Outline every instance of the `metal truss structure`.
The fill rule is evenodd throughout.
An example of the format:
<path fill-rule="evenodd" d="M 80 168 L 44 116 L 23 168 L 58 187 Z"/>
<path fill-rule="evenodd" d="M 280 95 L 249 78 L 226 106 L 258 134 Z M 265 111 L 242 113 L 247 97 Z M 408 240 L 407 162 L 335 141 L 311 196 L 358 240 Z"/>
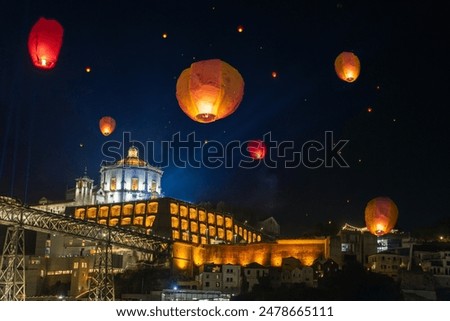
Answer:
<path fill-rule="evenodd" d="M 6 239 L 4 244 L 3 253 L 0 262 L 0 301 L 25 301 L 25 255 L 24 250 L 25 246 L 24 235 L 24 229 L 19 226 L 12 226 L 7 229 Z"/>
<path fill-rule="evenodd" d="M 92 222 L 84 221 L 58 214 L 38 210 L 23 206 L 17 200 L 0 196 L 0 224 L 9 226 L 1 263 L 0 270 L 0 300 L 25 300 L 25 288 L 24 243 L 23 230 L 27 229 L 47 233 L 56 232 L 99 243 L 98 254 L 99 256 L 97 266 L 93 269 L 109 281 L 94 278 L 96 285 L 91 288 L 97 292 L 91 297 L 100 300 L 108 298 L 114 295 L 114 289 L 110 289 L 112 282 L 112 267 L 108 258 L 111 253 L 105 247 L 109 249 L 113 246 L 135 250 L 143 253 L 147 253 L 147 257 L 151 257 L 155 260 L 169 254 L 171 239 L 154 235 L 149 235 L 121 227 L 110 227 Z M 107 278 L 104 273 L 111 273 Z"/>
<path fill-rule="evenodd" d="M 112 247 L 105 243 L 98 243 L 96 247 L 94 266 L 94 274 L 90 277 L 89 286 L 89 300 L 94 301 L 114 301 L 114 286 L 112 260 Z"/>
<path fill-rule="evenodd" d="M 142 252 L 158 254 L 168 248 L 168 244 L 172 241 L 168 238 L 162 237 L 153 234 L 149 235 L 121 227 L 111 227 L 93 222 L 79 220 L 74 218 L 30 208 L 22 206 L 18 203 L 6 202 L 0 197 L 0 224 L 5 225 L 21 225 L 26 229 L 44 232 L 55 232 L 73 236 L 79 238 L 99 242 L 108 242 L 112 245 L 125 248 L 132 249 Z"/>

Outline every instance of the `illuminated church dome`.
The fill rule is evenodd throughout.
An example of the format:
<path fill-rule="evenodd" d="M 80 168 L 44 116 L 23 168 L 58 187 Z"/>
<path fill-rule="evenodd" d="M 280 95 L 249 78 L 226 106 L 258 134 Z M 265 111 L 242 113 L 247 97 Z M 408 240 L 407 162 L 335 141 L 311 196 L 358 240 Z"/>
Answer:
<path fill-rule="evenodd" d="M 110 165 L 102 166 L 100 170 L 100 188 L 97 192 L 97 203 L 104 203 L 127 202 L 129 201 L 140 200 L 161 197 L 161 179 L 163 172 L 161 169 L 151 166 L 145 161 L 139 158 L 139 151 L 137 147 L 131 146 L 126 157 Z"/>
<path fill-rule="evenodd" d="M 127 157 L 118 161 L 117 164 L 120 165 L 132 166 L 136 166 L 140 167 L 147 166 L 147 162 L 143 160 L 139 159 L 139 153 L 138 149 L 134 146 L 133 146 L 129 148 Z"/>

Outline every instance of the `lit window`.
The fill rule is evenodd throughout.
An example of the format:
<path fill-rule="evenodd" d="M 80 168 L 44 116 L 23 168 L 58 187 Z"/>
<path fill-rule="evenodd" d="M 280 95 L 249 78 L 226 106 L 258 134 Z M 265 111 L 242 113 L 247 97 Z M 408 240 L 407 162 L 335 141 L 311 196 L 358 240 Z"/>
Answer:
<path fill-rule="evenodd" d="M 138 178 L 132 178 L 131 186 L 131 190 L 136 191 L 138 190 L 138 182 L 139 182 Z"/>
<path fill-rule="evenodd" d="M 74 267 L 72 268 L 77 269 L 78 269 L 78 262 L 74 262 Z"/>
<path fill-rule="evenodd" d="M 110 189 L 111 191 L 115 191 L 116 189 L 116 177 L 112 177 L 110 183 Z"/>
<path fill-rule="evenodd" d="M 342 243 L 341 246 L 341 251 L 344 252 L 351 252 L 351 244 L 347 243 Z"/>

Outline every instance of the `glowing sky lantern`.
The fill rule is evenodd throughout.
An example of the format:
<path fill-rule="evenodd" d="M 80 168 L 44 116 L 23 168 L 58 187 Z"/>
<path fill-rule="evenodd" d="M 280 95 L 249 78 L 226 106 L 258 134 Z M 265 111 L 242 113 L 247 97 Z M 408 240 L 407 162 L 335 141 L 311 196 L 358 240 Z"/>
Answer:
<path fill-rule="evenodd" d="M 251 157 L 256 160 L 259 160 L 264 158 L 266 154 L 266 146 L 263 141 L 259 140 L 252 140 L 254 141 L 249 141 L 247 144 L 247 150 L 249 153 L 250 157 Z"/>
<path fill-rule="evenodd" d="M 351 52 L 343 52 L 339 54 L 335 61 L 335 70 L 339 78 L 345 81 L 350 83 L 355 81 L 358 77 L 360 73 L 360 62 L 357 56 Z"/>
<path fill-rule="evenodd" d="M 218 59 L 212 59 L 193 63 L 190 68 L 185 69 L 178 78 L 176 86 L 176 96 L 181 109 L 192 119 L 201 123 L 209 123 L 228 116 L 236 110 L 242 100 L 244 91 L 244 82 L 242 77 L 237 70 L 227 63 Z"/>
<path fill-rule="evenodd" d="M 99 124 L 100 130 L 104 136 L 109 136 L 115 130 L 116 124 L 115 120 L 111 117 L 107 116 L 105 116 L 100 119 Z"/>
<path fill-rule="evenodd" d="M 390 198 L 386 197 L 378 197 L 369 201 L 365 209 L 365 218 L 366 226 L 371 233 L 377 236 L 380 236 L 390 232 L 396 224 L 398 217 L 398 209 L 396 205 Z"/>
<path fill-rule="evenodd" d="M 63 34 L 63 29 L 57 20 L 47 19 L 41 17 L 31 29 L 28 40 L 28 48 L 33 64 L 37 67 L 43 69 L 50 69 L 54 68 L 57 61 L 62 44 Z"/>

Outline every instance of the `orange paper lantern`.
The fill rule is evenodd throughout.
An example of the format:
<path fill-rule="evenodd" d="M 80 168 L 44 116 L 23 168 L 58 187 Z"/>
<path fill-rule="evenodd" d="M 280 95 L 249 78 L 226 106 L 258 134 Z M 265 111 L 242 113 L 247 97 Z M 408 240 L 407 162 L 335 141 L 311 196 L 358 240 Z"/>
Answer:
<path fill-rule="evenodd" d="M 115 130 L 116 124 L 115 120 L 111 117 L 107 116 L 105 116 L 100 119 L 99 124 L 100 130 L 104 136 L 109 136 Z"/>
<path fill-rule="evenodd" d="M 227 63 L 217 59 L 198 61 L 192 64 L 190 68 L 185 69 L 180 75 L 177 81 L 176 88 L 176 97 L 181 108 L 192 120 L 202 123 L 209 123 L 228 116 L 234 112 L 238 107 L 243 98 L 244 84 L 243 78 L 237 70 Z"/>
<path fill-rule="evenodd" d="M 339 54 L 335 61 L 335 70 L 339 78 L 345 81 L 350 83 L 355 81 L 358 77 L 360 73 L 360 62 L 357 56 L 351 52 L 343 52 Z"/>
<path fill-rule="evenodd" d="M 266 154 L 266 146 L 263 141 L 259 140 L 252 140 L 254 141 L 249 141 L 247 144 L 247 150 L 249 153 L 250 157 L 251 157 L 256 160 L 259 160 L 264 158 Z"/>
<path fill-rule="evenodd" d="M 371 233 L 377 236 L 380 236 L 390 232 L 396 224 L 398 217 L 398 209 L 396 205 L 390 198 L 386 197 L 378 197 L 371 200 L 367 205 L 365 209 L 365 218 L 366 226 Z"/>
<path fill-rule="evenodd" d="M 54 68 L 57 61 L 62 44 L 63 33 L 63 29 L 57 20 L 47 19 L 41 17 L 31 29 L 28 40 L 28 48 L 33 64 L 37 67 L 43 69 L 50 69 Z"/>

